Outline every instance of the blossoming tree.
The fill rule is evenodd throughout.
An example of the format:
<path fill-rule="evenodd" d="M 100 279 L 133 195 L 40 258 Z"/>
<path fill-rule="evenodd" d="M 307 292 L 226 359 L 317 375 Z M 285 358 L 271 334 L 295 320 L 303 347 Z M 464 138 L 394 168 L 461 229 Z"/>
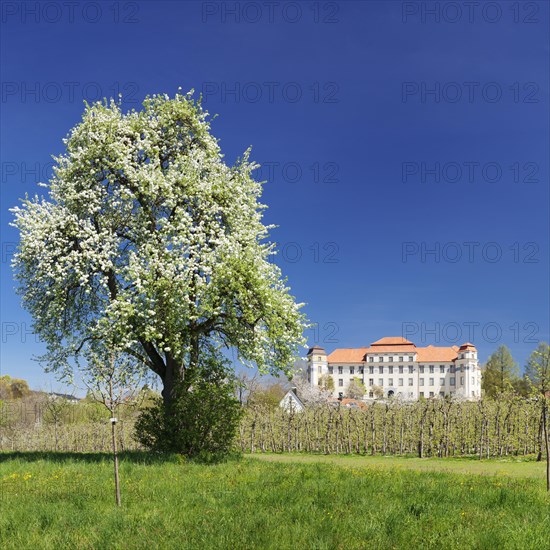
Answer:
<path fill-rule="evenodd" d="M 248 151 L 231 167 L 224 162 L 217 140 L 211 135 L 207 114 L 190 95 L 156 96 L 145 98 L 143 109 L 124 112 L 115 101 L 86 105 L 82 120 L 65 139 L 66 152 L 55 159 L 54 175 L 48 185 L 49 197 L 25 198 L 21 207 L 14 208 L 15 225 L 20 231 L 20 244 L 13 263 L 23 302 L 34 318 L 34 330 L 48 346 L 42 359 L 47 369 L 70 377 L 75 361 L 98 342 L 116 342 L 117 348 L 134 359 L 135 368 L 145 365 L 162 380 L 164 405 L 168 405 L 176 394 L 176 387 L 189 387 L 201 361 L 201 349 L 233 349 L 244 364 L 255 364 L 261 372 L 288 372 L 303 342 L 304 318 L 277 266 L 269 260 L 275 246 L 267 241 L 269 227 L 262 223 L 261 184 L 254 180 Z"/>

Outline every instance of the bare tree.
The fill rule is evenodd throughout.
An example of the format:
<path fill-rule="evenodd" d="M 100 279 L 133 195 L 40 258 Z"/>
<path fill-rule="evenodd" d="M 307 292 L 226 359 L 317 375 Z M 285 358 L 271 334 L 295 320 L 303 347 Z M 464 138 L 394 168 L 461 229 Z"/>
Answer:
<path fill-rule="evenodd" d="M 121 506 L 121 501 L 116 427 L 118 420 L 117 416 L 122 405 L 134 401 L 139 391 L 139 383 L 142 377 L 140 371 L 128 365 L 129 359 L 123 355 L 118 355 L 114 349 L 106 350 L 101 349 L 88 357 L 88 365 L 83 378 L 86 385 L 89 390 L 89 395 L 96 401 L 104 405 L 110 414 L 112 447 L 114 467 L 115 499 L 117 506 Z"/>
<path fill-rule="evenodd" d="M 256 371 L 252 376 L 245 372 L 241 372 L 236 375 L 236 387 L 237 397 L 242 406 L 251 401 L 251 400 L 260 387 L 259 375 Z"/>
<path fill-rule="evenodd" d="M 46 393 L 46 397 L 43 402 L 44 414 L 44 420 L 46 423 L 53 424 L 54 428 L 55 451 L 59 451 L 59 429 L 62 423 L 66 421 L 70 411 L 71 405 L 65 396 L 59 392 L 53 392 L 50 388 L 50 392 Z"/>

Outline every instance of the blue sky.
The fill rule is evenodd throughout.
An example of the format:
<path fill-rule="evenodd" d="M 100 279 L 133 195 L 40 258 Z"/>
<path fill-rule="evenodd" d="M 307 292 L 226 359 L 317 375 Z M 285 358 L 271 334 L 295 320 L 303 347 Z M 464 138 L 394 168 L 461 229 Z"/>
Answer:
<path fill-rule="evenodd" d="M 277 259 L 315 328 L 308 332 L 309 341 L 329 349 L 367 345 L 385 335 L 404 335 L 419 345 L 475 342 L 483 362 L 498 345 L 506 343 L 521 366 L 539 341 L 549 341 L 549 3 L 516 3 L 505 1 L 473 6 L 463 2 L 278 2 L 271 5 L 263 2 L 85 2 L 72 7 L 62 2 L 34 3 L 2 3 L 1 61 L 1 268 L 1 373 L 28 379 L 35 388 L 56 385 L 31 358 L 42 348 L 30 332 L 31 321 L 16 297 L 8 260 L 17 238 L 8 209 L 26 193 L 40 192 L 35 182 L 47 179 L 51 155 L 62 152 L 62 139 L 81 117 L 83 101 L 122 93 L 124 107 L 138 107 L 146 94 L 196 90 L 209 112 L 219 114 L 212 126 L 229 163 L 251 145 L 253 159 L 264 164 L 257 177 L 267 180 L 263 201 L 269 206 L 265 221 L 279 225 L 272 235 L 282 251 Z"/>

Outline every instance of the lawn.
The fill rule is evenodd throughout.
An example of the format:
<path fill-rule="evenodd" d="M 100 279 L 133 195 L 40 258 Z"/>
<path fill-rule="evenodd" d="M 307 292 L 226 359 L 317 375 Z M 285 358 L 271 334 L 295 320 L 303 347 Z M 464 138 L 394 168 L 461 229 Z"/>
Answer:
<path fill-rule="evenodd" d="M 548 549 L 550 538 L 550 498 L 545 491 L 542 465 L 531 462 L 498 461 L 390 459 L 365 457 L 333 457 L 267 455 L 261 458 L 249 457 L 212 466 L 184 462 L 175 457 L 155 460 L 138 453 L 123 455 L 121 465 L 123 507 L 115 509 L 112 482 L 112 463 L 106 454 L 0 454 L 0 548 L 144 548 L 257 549 L 472 548 Z"/>
<path fill-rule="evenodd" d="M 545 480 L 546 472 L 546 461 L 538 462 L 532 457 L 508 457 L 499 459 L 481 460 L 475 457 L 465 458 L 426 458 L 387 456 L 329 455 L 322 455 L 299 453 L 287 453 L 283 454 L 267 453 L 247 455 L 265 461 L 287 463 L 322 463 L 361 468 L 390 469 L 396 471 L 404 469 L 422 472 L 441 472 L 465 474 L 475 474 L 511 477 L 534 478 Z"/>

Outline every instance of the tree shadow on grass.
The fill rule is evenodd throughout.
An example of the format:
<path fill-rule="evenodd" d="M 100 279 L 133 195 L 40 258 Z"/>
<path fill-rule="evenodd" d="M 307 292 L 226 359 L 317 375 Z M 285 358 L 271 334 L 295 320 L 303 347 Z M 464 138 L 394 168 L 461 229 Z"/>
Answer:
<path fill-rule="evenodd" d="M 112 461 L 112 453 L 104 452 L 80 452 L 30 451 L 28 452 L 0 452 L 0 463 L 11 461 L 21 461 L 28 462 L 45 461 L 57 463 L 79 462 L 92 463 L 96 463 Z M 176 454 L 158 454 L 145 451 L 124 451 L 118 453 L 119 460 L 139 464 L 152 464 L 175 463 L 183 462 L 182 457 Z"/>
<path fill-rule="evenodd" d="M 156 453 L 148 451 L 123 451 L 118 453 L 119 461 L 124 462 L 149 465 L 160 464 L 181 464 L 186 462 L 212 465 L 227 462 L 238 462 L 243 458 L 241 453 L 233 452 L 226 455 L 205 454 L 190 458 L 174 453 Z M 12 461 L 34 462 L 39 461 L 45 461 L 62 464 L 72 462 L 97 463 L 112 461 L 113 457 L 112 453 L 106 452 L 90 452 L 36 451 L 0 451 L 0 463 Z"/>

